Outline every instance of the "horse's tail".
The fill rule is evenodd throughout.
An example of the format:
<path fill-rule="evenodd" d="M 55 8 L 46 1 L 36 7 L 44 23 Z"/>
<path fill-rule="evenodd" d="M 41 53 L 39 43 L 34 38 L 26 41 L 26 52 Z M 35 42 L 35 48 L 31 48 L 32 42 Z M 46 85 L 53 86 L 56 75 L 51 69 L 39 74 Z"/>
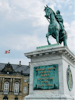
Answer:
<path fill-rule="evenodd" d="M 67 32 L 65 30 L 65 35 L 67 39 L 68 37 Z"/>

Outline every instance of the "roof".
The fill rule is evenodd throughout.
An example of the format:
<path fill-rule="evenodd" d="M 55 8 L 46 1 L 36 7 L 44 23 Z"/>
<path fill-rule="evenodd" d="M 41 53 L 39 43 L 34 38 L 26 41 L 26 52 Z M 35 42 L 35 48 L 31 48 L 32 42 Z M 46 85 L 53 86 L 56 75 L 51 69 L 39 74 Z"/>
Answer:
<path fill-rule="evenodd" d="M 8 64 L 4 63 L 0 63 L 0 71 L 4 70 L 5 66 L 9 66 L 10 67 L 9 65 L 11 65 L 14 71 L 17 72 L 22 72 L 24 74 L 30 74 L 30 67 L 26 65 L 23 65 L 19 66 L 18 64 L 14 64 L 6 63 Z"/>

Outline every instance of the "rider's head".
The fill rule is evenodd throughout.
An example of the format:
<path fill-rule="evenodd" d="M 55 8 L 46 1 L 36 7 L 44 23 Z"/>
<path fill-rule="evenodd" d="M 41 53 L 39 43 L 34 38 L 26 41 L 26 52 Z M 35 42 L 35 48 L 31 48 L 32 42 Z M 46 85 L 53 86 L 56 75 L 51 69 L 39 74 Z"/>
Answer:
<path fill-rule="evenodd" d="M 56 14 L 60 14 L 60 11 L 58 10 L 57 9 Z"/>

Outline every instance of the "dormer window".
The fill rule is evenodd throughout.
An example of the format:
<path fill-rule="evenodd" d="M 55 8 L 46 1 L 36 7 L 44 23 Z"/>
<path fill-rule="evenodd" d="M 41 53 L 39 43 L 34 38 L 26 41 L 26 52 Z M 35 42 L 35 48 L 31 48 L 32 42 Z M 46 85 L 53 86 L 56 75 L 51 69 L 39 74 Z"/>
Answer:
<path fill-rule="evenodd" d="M 4 65 L 6 66 L 0 71 L 6 74 L 13 74 L 15 72 L 11 64 L 7 63 L 9 64 Z"/>
<path fill-rule="evenodd" d="M 9 74 L 9 72 L 6 73 Z"/>

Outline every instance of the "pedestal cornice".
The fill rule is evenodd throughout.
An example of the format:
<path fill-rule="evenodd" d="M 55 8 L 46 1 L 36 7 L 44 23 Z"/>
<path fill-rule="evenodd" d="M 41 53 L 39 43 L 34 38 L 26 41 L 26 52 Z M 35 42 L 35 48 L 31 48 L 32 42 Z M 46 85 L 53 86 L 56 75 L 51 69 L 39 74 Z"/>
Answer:
<path fill-rule="evenodd" d="M 57 54 L 61 54 L 67 57 L 73 61 L 75 64 L 75 56 L 67 47 L 61 46 L 62 47 L 58 46 L 59 47 L 52 47 L 43 49 L 45 48 L 41 49 L 39 49 L 28 53 L 24 53 L 25 56 L 31 59 L 32 58 L 39 56 L 48 55 Z"/>

